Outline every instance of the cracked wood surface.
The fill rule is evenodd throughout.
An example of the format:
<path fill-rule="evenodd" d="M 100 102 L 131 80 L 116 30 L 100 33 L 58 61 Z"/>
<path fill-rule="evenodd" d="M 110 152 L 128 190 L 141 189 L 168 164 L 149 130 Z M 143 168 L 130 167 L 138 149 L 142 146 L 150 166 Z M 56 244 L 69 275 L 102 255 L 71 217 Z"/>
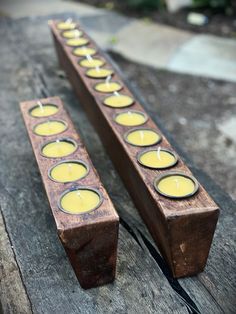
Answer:
<path fill-rule="evenodd" d="M 235 217 L 235 203 L 206 176 L 192 165 L 174 143 L 172 143 L 180 155 L 184 157 L 194 174 L 203 184 L 222 209 L 207 266 L 204 272 L 194 277 L 178 280 L 172 278 L 166 264 L 154 246 L 153 242 L 103 148 L 94 130 L 89 123 L 68 82 L 59 68 L 47 24 L 49 18 L 29 18 L 13 21 L 6 19 L 0 21 L 0 32 L 1 38 L 0 53 L 1 57 L 0 72 L 1 109 L 0 114 L 1 147 L 0 162 L 0 201 L 6 227 L 20 271 L 22 279 L 34 313 L 171 313 L 234 313 L 236 308 Z M 117 272 L 117 278 L 114 284 L 86 291 L 81 290 L 56 234 L 56 228 L 47 201 L 35 160 L 26 133 L 18 106 L 19 101 L 29 99 L 46 97 L 49 95 L 58 95 L 62 97 L 76 127 L 79 131 L 94 164 L 121 218 Z M 1 303 L 4 304 L 6 287 L 4 284 L 1 288 Z M 4 313 L 19 313 L 21 305 L 18 301 L 18 312 L 12 307 Z M 157 113 L 157 109 L 153 107 L 153 112 Z M 161 128 L 161 120 L 157 123 Z M 1 234 L 7 234 L 2 229 Z M 14 291 L 16 286 L 12 285 Z"/>

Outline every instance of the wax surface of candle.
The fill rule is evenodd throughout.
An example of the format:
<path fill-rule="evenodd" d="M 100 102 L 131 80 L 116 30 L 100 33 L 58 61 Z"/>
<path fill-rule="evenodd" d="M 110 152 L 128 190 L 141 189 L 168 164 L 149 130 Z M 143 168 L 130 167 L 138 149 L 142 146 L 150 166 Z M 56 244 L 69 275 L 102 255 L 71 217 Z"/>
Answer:
<path fill-rule="evenodd" d="M 70 30 L 75 28 L 76 27 L 76 23 L 70 22 L 64 21 L 66 22 L 60 22 L 57 24 L 57 28 L 61 30 Z"/>
<path fill-rule="evenodd" d="M 129 111 L 118 114 L 115 118 L 115 121 L 119 124 L 127 126 L 136 126 L 144 124 L 146 121 L 147 120 L 145 115 L 141 113 L 133 111 Z"/>
<path fill-rule="evenodd" d="M 92 48 L 86 47 L 82 47 L 80 48 L 76 48 L 73 50 L 73 54 L 75 54 L 77 56 L 86 56 L 88 55 L 92 56 L 92 55 L 96 54 L 96 50 Z"/>
<path fill-rule="evenodd" d="M 45 157 L 50 157 L 55 158 L 60 157 L 67 156 L 74 152 L 76 149 L 76 145 L 74 145 L 74 143 L 68 141 L 62 140 L 63 141 L 55 142 L 51 142 L 45 145 L 42 150 L 43 155 L 47 156 Z"/>
<path fill-rule="evenodd" d="M 93 69 L 89 69 L 86 71 L 86 75 L 92 78 L 106 78 L 108 76 L 113 74 L 113 71 L 109 69 L 102 68 L 96 69 L 98 68 L 91 68 Z"/>
<path fill-rule="evenodd" d="M 88 39 L 81 37 L 77 38 L 72 38 L 67 40 L 66 43 L 67 45 L 72 46 L 81 46 L 86 45 L 89 41 Z"/>
<path fill-rule="evenodd" d="M 193 181 L 189 178 L 179 175 L 170 175 L 172 176 L 168 176 L 161 179 L 157 186 L 161 193 L 163 193 L 171 197 L 184 197 L 189 195 L 193 193 L 195 189 L 195 185 Z"/>
<path fill-rule="evenodd" d="M 144 153 L 140 155 L 140 163 L 144 165 L 151 168 L 158 169 L 167 168 L 175 164 L 176 160 L 176 157 L 172 154 L 169 152 L 162 150 L 159 151 L 159 152 L 156 150 L 153 150 L 145 152 Z"/>
<path fill-rule="evenodd" d="M 94 191 L 90 190 L 80 189 L 78 190 L 72 191 L 67 193 L 62 197 L 61 202 L 61 206 L 63 210 L 71 214 L 80 214 L 88 212 L 94 209 L 98 206 L 100 202 L 100 198 L 98 194 Z"/>
<path fill-rule="evenodd" d="M 50 174 L 53 180 L 63 183 L 70 182 L 78 180 L 82 178 L 86 175 L 87 171 L 87 168 L 82 164 L 78 162 L 65 162 L 57 165 L 51 170 Z"/>
<path fill-rule="evenodd" d="M 38 124 L 34 129 L 34 133 L 35 133 L 42 136 L 48 136 L 58 134 L 62 132 L 67 128 L 66 124 L 61 121 L 56 121 L 57 120 L 53 121 L 49 121 Z"/>
<path fill-rule="evenodd" d="M 105 62 L 102 60 L 97 58 L 94 58 L 90 59 L 84 59 L 79 62 L 80 65 L 84 67 L 91 68 L 99 67 L 100 66 L 104 65 Z"/>
<path fill-rule="evenodd" d="M 58 112 L 58 110 L 59 110 L 57 106 L 48 104 L 49 105 L 35 106 L 30 112 L 31 116 L 36 117 L 45 117 L 50 116 Z"/>
<path fill-rule="evenodd" d="M 99 83 L 95 85 L 95 90 L 99 91 L 100 92 L 106 93 L 110 93 L 121 90 L 122 88 L 122 87 L 119 83 L 115 82 L 111 82 L 105 83 L 107 82 L 101 82 L 103 83 Z"/>
<path fill-rule="evenodd" d="M 128 133 L 127 137 L 127 141 L 131 144 L 135 145 L 136 146 L 146 146 L 153 145 L 160 141 L 160 137 L 161 138 L 159 134 L 152 130 L 142 129 L 138 130 L 135 130 Z"/>
<path fill-rule="evenodd" d="M 113 95 L 108 97 L 104 99 L 104 104 L 110 107 L 119 108 L 126 107 L 132 105 L 134 101 L 134 99 L 127 95 L 124 95 L 120 94 L 118 95 Z"/>
<path fill-rule="evenodd" d="M 79 37 L 83 34 L 82 31 L 80 31 L 76 29 L 75 30 L 71 30 L 65 31 L 62 33 L 62 36 L 66 38 L 74 38 Z"/>

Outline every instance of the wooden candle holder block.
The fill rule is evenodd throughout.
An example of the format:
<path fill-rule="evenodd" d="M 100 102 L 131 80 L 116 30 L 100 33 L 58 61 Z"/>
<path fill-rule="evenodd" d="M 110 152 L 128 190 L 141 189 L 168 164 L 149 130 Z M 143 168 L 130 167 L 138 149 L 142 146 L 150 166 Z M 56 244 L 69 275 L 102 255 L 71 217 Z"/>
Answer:
<path fill-rule="evenodd" d="M 198 192 L 189 198 L 183 199 L 168 198 L 158 193 L 154 187 L 154 182 L 157 176 L 163 174 L 167 170 L 155 170 L 142 166 L 137 160 L 137 156 L 144 148 L 131 145 L 124 140 L 124 134 L 133 128 L 117 124 L 114 120 L 114 115 L 129 109 L 125 108 L 112 108 L 104 105 L 104 99 L 110 95 L 96 91 L 94 87 L 98 82 L 104 82 L 104 79 L 93 79 L 87 76 L 86 69 L 79 64 L 82 57 L 75 56 L 73 52 L 74 48 L 67 45 L 66 40 L 57 26 L 58 21 L 49 21 L 50 26 L 59 60 L 69 79 L 81 101 L 88 116 L 98 132 L 105 147 L 122 178 L 139 211 L 161 252 L 167 261 L 172 271 L 174 277 L 182 277 L 196 274 L 204 270 L 218 218 L 219 211 L 218 207 L 201 185 L 199 185 Z M 98 48 L 92 39 L 83 31 L 83 37 L 88 39 L 87 47 L 93 48 L 97 51 L 93 58 L 100 58 L 106 61 L 104 68 L 113 70 L 112 81 L 119 82 L 122 86 L 121 94 L 134 97 L 104 55 Z M 147 120 L 141 127 L 157 131 L 162 137 L 161 143 L 150 147 L 157 149 L 160 145 L 164 149 L 173 151 L 172 147 L 153 121 L 149 116 Z M 178 163 L 171 168 L 174 170 L 191 176 L 190 171 L 178 155 Z M 133 104 L 129 106 L 130 110 L 136 110 L 147 114 L 139 102 L 135 100 Z M 76 28 L 81 29 L 78 23 Z"/>
<path fill-rule="evenodd" d="M 34 100 L 20 103 L 21 110 L 28 133 L 38 165 L 50 205 L 56 224 L 59 237 L 66 251 L 74 270 L 81 285 L 85 289 L 94 287 L 114 281 L 115 276 L 117 249 L 119 219 L 111 201 L 99 179 L 97 172 L 94 168 L 85 148 L 61 102 L 60 98 L 55 97 L 40 100 L 42 104 L 54 104 L 59 108 L 58 112 L 48 117 L 35 118 L 30 115 L 31 108 L 38 102 Z M 76 187 L 82 188 L 86 187 L 94 189 L 98 192 L 101 197 L 101 203 L 99 207 L 89 212 L 81 214 L 74 214 L 63 212 L 59 207 L 59 201 L 63 193 L 68 190 L 76 190 Z M 73 182 L 63 183 L 56 182 L 49 178 L 49 173 L 50 169 L 59 162 L 77 160 L 83 162 L 88 168 L 87 174 L 79 180 Z M 74 140 L 77 145 L 76 151 L 66 157 L 56 158 L 43 157 L 41 150 L 46 142 L 64 138 Z M 34 129 L 36 124 L 50 120 L 61 120 L 66 122 L 67 128 L 65 131 L 59 134 L 50 136 L 40 136 L 35 134 Z"/>

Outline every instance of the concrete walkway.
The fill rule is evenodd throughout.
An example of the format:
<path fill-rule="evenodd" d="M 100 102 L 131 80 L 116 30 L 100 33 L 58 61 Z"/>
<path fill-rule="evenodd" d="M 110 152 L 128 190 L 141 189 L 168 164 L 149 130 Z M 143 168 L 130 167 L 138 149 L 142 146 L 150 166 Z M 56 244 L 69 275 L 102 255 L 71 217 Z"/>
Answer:
<path fill-rule="evenodd" d="M 156 68 L 164 69 L 176 72 L 202 76 L 236 82 L 236 41 L 231 39 L 216 37 L 217 36 L 196 34 L 155 23 L 146 23 L 143 21 L 129 18 L 107 10 L 99 9 L 83 4 L 77 2 L 57 0 L 52 0 L 48 1 L 44 0 L 39 1 L 33 0 L 2 0 L 0 4 L 0 14 L 9 16 L 13 18 L 51 14 L 57 13 L 72 12 L 78 14 L 84 27 L 103 49 L 109 49 L 121 54 L 126 58 Z"/>

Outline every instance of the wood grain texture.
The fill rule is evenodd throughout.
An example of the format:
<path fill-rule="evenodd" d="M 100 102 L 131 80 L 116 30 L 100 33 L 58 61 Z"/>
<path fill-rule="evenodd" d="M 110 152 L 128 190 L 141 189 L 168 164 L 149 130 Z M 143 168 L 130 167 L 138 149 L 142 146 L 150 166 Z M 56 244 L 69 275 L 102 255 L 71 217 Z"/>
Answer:
<path fill-rule="evenodd" d="M 64 108 L 64 107 L 59 97 L 51 97 L 44 99 L 40 99 L 41 104 L 51 104 L 56 105 L 59 109 L 57 113 L 50 117 L 50 119 L 63 120 L 69 127 L 61 134 L 50 136 L 39 136 L 33 132 L 35 125 L 44 121 L 48 121 L 49 117 L 36 118 L 31 116 L 28 112 L 37 105 L 37 100 L 34 100 L 20 103 L 21 110 L 41 175 L 42 179 L 53 214 L 57 228 L 59 237 L 68 255 L 80 283 L 83 288 L 89 288 L 108 283 L 114 280 L 115 276 L 117 249 L 119 219 L 111 201 L 99 179 L 98 175 L 92 164 L 84 146 Z M 100 206 L 96 209 L 88 213 L 74 215 L 68 214 L 59 209 L 58 204 L 60 198 L 63 192 L 74 187 L 88 187 L 97 189 L 101 194 L 103 200 Z M 81 160 L 88 165 L 89 172 L 84 178 L 70 183 L 59 183 L 51 180 L 48 175 L 49 169 L 56 163 L 68 160 Z M 75 152 L 66 157 L 58 158 L 50 158 L 44 157 L 41 153 L 42 146 L 49 141 L 53 141 L 64 138 L 74 140 L 78 147 Z"/>
<path fill-rule="evenodd" d="M 236 230 L 235 226 L 236 212 L 235 202 L 208 177 L 193 164 L 191 158 L 182 151 L 175 141 L 171 142 L 178 154 L 183 158 L 199 181 L 203 184 L 222 209 L 205 271 L 196 276 L 177 280 L 173 278 L 165 261 L 161 256 L 137 211 L 119 176 L 105 151 L 97 134 L 87 118 L 81 105 L 66 78 L 64 72 L 59 69 L 47 23 L 49 18 L 64 19 L 70 17 L 79 18 L 70 14 L 29 18 L 17 20 L 0 19 L 0 32 L 1 38 L 0 53 L 1 57 L 0 72 L 1 105 L 0 122 L 1 144 L 0 163 L 0 201 L 6 227 L 28 296 L 34 313 L 47 314 L 63 313 L 74 314 L 82 313 L 101 314 L 122 313 L 173 314 L 198 313 L 209 314 L 234 313 L 236 305 Z M 22 119 L 18 104 L 19 100 L 47 97 L 49 95 L 60 95 L 66 104 L 72 120 L 82 139 L 121 219 L 119 238 L 117 268 L 117 280 L 112 284 L 88 290 L 82 290 L 57 235 L 56 226 L 47 199 Z M 171 138 L 158 117 L 159 107 L 146 104 L 139 92 L 129 80 L 127 85 L 150 113 L 164 134 Z M 98 21 L 104 19 L 103 15 L 92 17 L 79 17 L 87 31 L 91 30 L 91 21 L 96 29 Z M 13 308 L 13 299 L 9 293 L 9 304 Z M 119 72 L 120 77 L 125 81 L 125 77 Z M 0 289 L 0 299 L 3 294 Z M 117 66 L 113 60 L 113 67 Z"/>
<path fill-rule="evenodd" d="M 103 105 L 103 101 L 108 95 L 95 91 L 94 86 L 99 80 L 88 78 L 85 73 L 87 69 L 80 66 L 79 62 L 82 58 L 74 56 L 72 52 L 73 48 L 66 46 L 66 40 L 61 34 L 56 25 L 59 21 L 52 21 L 50 24 L 59 61 L 61 65 L 67 74 L 69 79 L 81 101 L 89 118 L 96 128 L 107 151 L 120 174 L 127 188 L 150 231 L 155 241 L 158 245 L 163 255 L 166 259 L 175 277 L 181 277 L 193 275 L 202 271 L 205 267 L 218 217 L 219 212 L 218 207 L 206 191 L 201 185 L 197 194 L 190 198 L 183 200 L 175 200 L 169 199 L 160 195 L 155 191 L 153 183 L 158 174 L 164 173 L 162 171 L 156 171 L 140 166 L 137 161 L 137 154 L 143 149 L 127 144 L 124 140 L 123 135 L 131 128 L 119 125 L 113 121 L 114 114 L 124 110 L 111 108 Z M 162 135 L 161 147 L 173 150 L 169 142 L 151 118 L 141 127 L 152 128 Z M 115 72 L 112 78 L 116 81 L 121 82 L 123 87 L 121 93 L 129 96 L 134 97 L 131 92 L 122 81 L 121 77 Z M 173 169 L 177 171 L 181 171 L 187 174 L 191 174 L 191 172 L 181 159 L 180 157 L 178 163 Z M 105 60 L 103 53 L 99 50 L 95 43 L 84 32 L 84 36 L 90 40 L 89 46 L 98 50 L 96 56 L 100 56 Z M 146 112 L 138 101 L 136 101 L 130 108 L 141 111 Z M 107 59 L 105 66 L 106 68 L 113 69 Z M 151 147 L 157 147 L 157 145 Z"/>

